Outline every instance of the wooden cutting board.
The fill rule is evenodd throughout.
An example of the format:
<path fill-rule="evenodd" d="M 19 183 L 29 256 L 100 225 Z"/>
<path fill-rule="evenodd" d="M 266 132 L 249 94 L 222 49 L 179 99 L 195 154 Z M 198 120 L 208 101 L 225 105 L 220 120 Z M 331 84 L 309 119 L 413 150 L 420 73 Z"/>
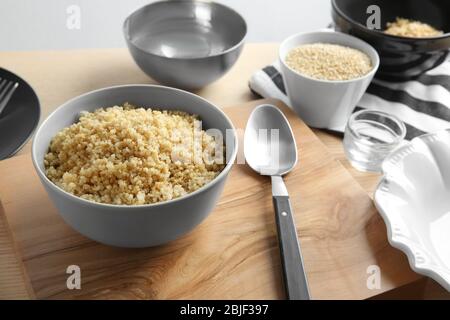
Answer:
<path fill-rule="evenodd" d="M 82 236 L 66 225 L 49 200 L 34 171 L 29 154 L 0 162 L 0 195 L 8 222 L 19 247 L 26 270 L 37 298 L 82 298 L 91 299 L 122 298 L 145 299 L 278 299 L 284 298 L 269 179 L 258 176 L 245 165 L 235 165 L 229 177 L 223 194 L 217 206 L 210 216 L 192 232 L 169 244 L 149 249 L 120 249 L 99 244 Z M 250 113 L 255 106 L 264 102 L 276 103 L 286 115 L 292 126 L 298 145 L 300 160 L 296 168 L 285 179 L 291 197 L 312 295 L 316 299 L 361 299 L 377 294 L 367 288 L 368 268 L 376 264 L 382 271 L 381 288 L 374 291 L 380 293 L 393 286 L 399 286 L 403 279 L 409 279 L 406 257 L 388 245 L 385 226 L 368 196 L 339 163 L 335 161 L 324 146 L 306 125 L 289 109 L 280 102 L 262 100 L 225 109 L 237 128 L 243 129 Z M 81 269 L 81 290 L 68 290 L 66 286 L 68 265 L 78 265 Z M 243 157 L 241 141 L 239 157 Z"/>
<path fill-rule="evenodd" d="M 0 300 L 4 300 L 15 299 L 13 300 L 34 299 L 34 294 L 30 282 L 26 274 L 20 253 L 15 242 L 7 221 L 3 207 L 0 202 Z"/>

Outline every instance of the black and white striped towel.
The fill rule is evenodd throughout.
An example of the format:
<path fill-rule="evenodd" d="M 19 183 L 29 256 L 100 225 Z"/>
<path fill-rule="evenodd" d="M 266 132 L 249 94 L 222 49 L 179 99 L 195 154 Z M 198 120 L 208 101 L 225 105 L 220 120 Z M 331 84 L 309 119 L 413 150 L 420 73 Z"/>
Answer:
<path fill-rule="evenodd" d="M 444 63 L 411 81 L 399 82 L 390 82 L 374 79 L 366 92 L 354 110 L 367 109 L 376 110 L 395 115 L 405 123 L 407 130 L 406 139 L 411 139 L 422 134 L 450 128 L 450 60 Z M 249 82 L 250 89 L 255 93 L 265 98 L 276 98 L 289 105 L 278 61 L 256 72 L 251 78 Z M 344 128 L 327 128 L 331 130 L 343 132 Z"/>

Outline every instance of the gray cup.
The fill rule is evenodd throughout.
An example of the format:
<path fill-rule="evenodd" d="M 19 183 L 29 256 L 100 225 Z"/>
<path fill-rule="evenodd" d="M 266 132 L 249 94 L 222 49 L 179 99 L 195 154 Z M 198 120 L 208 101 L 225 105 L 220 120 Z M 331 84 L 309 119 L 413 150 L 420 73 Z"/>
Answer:
<path fill-rule="evenodd" d="M 126 85 L 96 90 L 72 99 L 55 110 L 40 126 L 34 138 L 32 149 L 32 160 L 37 173 L 48 195 L 65 221 L 76 230 L 87 237 L 105 244 L 122 247 L 146 247 L 159 245 L 175 239 L 190 231 L 207 217 L 216 204 L 222 192 L 226 180 L 237 154 L 237 135 L 232 123 L 220 109 L 201 97 L 181 90 L 166 87 L 149 85 Z M 45 176 L 43 161 L 51 140 L 57 132 L 77 121 L 80 111 L 93 111 L 98 108 L 123 104 L 129 102 L 137 106 L 171 110 L 178 110 L 199 115 L 204 130 L 214 128 L 220 130 L 224 137 L 229 136 L 226 142 L 227 165 L 214 180 L 192 193 L 173 200 L 154 204 L 130 206 L 124 205 L 111 205 L 92 202 L 77 197 L 59 188 Z"/>

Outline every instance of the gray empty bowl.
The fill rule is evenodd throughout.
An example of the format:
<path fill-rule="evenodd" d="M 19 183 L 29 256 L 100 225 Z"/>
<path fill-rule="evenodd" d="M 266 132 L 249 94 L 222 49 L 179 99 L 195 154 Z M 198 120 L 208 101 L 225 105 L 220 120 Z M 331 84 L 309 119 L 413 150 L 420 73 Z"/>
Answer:
<path fill-rule="evenodd" d="M 124 35 L 131 54 L 138 66 L 150 77 L 166 85 L 187 89 L 196 89 L 206 86 L 224 75 L 236 62 L 242 50 L 247 30 L 246 22 L 237 12 L 226 6 L 213 2 L 185 0 L 172 0 L 152 3 L 141 8 L 131 14 L 124 22 Z"/>
<path fill-rule="evenodd" d="M 231 122 L 221 110 L 204 99 L 188 92 L 172 88 L 148 85 L 126 85 L 96 90 L 72 99 L 59 107 L 42 123 L 35 136 L 32 148 L 32 158 L 34 166 L 43 185 L 53 203 L 66 222 L 80 233 L 92 239 L 105 244 L 122 247 L 145 247 L 159 245 L 175 239 L 190 231 L 207 217 L 218 201 L 229 173 L 237 154 L 237 135 Z M 173 200 L 153 204 L 132 206 L 103 204 L 85 200 L 69 193 L 58 187 L 45 176 L 44 156 L 48 150 L 50 142 L 57 132 L 77 121 L 80 111 L 93 111 L 98 108 L 122 104 L 127 101 L 137 106 L 179 110 L 198 115 L 202 119 L 202 129 L 219 129 L 226 140 L 227 165 L 215 179 L 194 192 Z"/>

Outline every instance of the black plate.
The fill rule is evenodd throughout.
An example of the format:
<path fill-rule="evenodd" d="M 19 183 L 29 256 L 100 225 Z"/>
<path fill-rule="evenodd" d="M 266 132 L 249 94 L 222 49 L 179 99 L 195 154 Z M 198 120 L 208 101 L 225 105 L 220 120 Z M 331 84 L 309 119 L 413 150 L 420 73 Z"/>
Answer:
<path fill-rule="evenodd" d="M 19 85 L 6 107 L 0 116 L 0 160 L 10 157 L 20 150 L 29 139 L 39 122 L 40 114 L 40 104 L 37 95 L 28 83 L 18 76 L 4 69 L 0 68 L 0 78 L 4 78 L 10 80 L 18 82 Z"/>

